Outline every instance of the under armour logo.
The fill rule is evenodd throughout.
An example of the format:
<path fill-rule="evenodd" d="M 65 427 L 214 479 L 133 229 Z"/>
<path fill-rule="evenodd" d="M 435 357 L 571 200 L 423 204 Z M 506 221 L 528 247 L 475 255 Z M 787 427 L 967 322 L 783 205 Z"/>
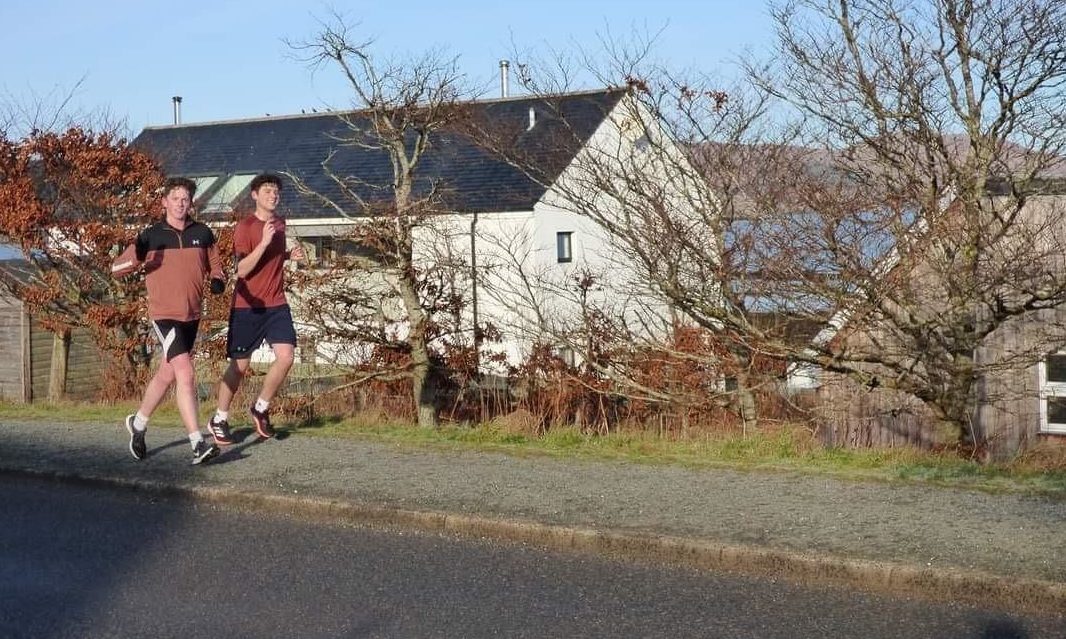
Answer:
<path fill-rule="evenodd" d="M 192 241 L 192 245 L 196 246 L 200 245 L 200 240 L 198 239 L 193 239 Z"/>

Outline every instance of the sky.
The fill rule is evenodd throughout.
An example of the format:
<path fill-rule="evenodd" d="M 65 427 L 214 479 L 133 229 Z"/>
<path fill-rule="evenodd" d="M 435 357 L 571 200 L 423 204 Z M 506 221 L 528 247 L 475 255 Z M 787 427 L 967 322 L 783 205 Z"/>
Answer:
<path fill-rule="evenodd" d="M 351 93 L 334 67 L 312 71 L 285 42 L 311 40 L 334 11 L 345 17 L 359 39 L 373 39 L 372 54 L 382 58 L 408 59 L 432 49 L 454 56 L 470 84 L 487 89 L 489 98 L 499 94 L 499 61 L 521 53 L 600 51 L 603 38 L 632 40 L 631 34 L 657 34 L 653 55 L 672 69 L 693 70 L 725 78 L 735 73 L 732 62 L 746 50 L 764 50 L 772 39 L 772 26 L 761 0 L 492 0 L 361 0 L 295 2 L 291 0 L 191 0 L 163 2 L 155 0 L 0 0 L 0 22 L 5 28 L 0 44 L 0 103 L 57 105 L 69 95 L 68 113 L 105 113 L 133 136 L 145 127 L 173 123 L 172 96 L 182 96 L 181 115 L 183 123 L 293 114 L 305 109 L 350 108 Z"/>

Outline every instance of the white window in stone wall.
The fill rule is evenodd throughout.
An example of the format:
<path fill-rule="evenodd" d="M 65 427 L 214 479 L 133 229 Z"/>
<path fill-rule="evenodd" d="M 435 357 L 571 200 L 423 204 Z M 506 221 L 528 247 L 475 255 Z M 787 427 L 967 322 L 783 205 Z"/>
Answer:
<path fill-rule="evenodd" d="M 1051 353 L 1039 364 L 1038 369 L 1040 389 L 1040 432 L 1049 433 L 1066 434 L 1066 352 Z"/>

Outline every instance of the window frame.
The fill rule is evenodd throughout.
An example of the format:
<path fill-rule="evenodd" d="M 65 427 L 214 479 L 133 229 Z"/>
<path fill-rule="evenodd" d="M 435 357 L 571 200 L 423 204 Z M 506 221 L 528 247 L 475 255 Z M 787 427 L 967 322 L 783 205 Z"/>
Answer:
<path fill-rule="evenodd" d="M 556 255 L 557 263 L 573 263 L 573 231 L 557 231 L 556 236 Z"/>
<path fill-rule="evenodd" d="M 1048 398 L 1066 398 L 1066 381 L 1048 381 L 1047 360 L 1049 356 L 1066 356 L 1066 351 L 1058 351 L 1047 354 L 1038 364 L 1038 387 L 1040 420 L 1038 432 L 1042 434 L 1051 434 L 1066 435 L 1066 423 L 1049 423 L 1049 415 Z"/>

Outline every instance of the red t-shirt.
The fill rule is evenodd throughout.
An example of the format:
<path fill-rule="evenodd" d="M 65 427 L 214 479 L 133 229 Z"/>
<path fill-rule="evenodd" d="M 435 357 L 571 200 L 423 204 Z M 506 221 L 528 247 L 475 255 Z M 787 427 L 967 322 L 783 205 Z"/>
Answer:
<path fill-rule="evenodd" d="M 284 275 L 283 264 L 286 258 L 285 221 L 281 218 L 275 218 L 271 221 L 278 226 L 270 244 L 253 270 L 244 278 L 237 278 L 233 306 L 237 308 L 265 308 L 281 306 L 287 303 L 284 288 Z M 253 251 L 260 241 L 265 223 L 253 214 L 237 223 L 234 232 L 234 249 L 235 257 L 238 262 Z"/>

